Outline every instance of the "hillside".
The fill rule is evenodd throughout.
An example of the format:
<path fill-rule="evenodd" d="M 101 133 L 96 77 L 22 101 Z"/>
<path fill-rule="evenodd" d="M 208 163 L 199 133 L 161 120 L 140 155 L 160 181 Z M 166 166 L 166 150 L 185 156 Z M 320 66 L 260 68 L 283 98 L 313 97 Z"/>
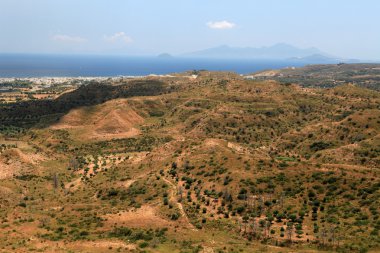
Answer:
<path fill-rule="evenodd" d="M 358 86 L 378 91 L 380 91 L 380 64 L 344 64 L 334 64 L 312 65 L 300 68 L 290 68 L 278 70 L 263 71 L 258 73 L 254 73 L 250 78 L 256 80 L 276 80 L 285 83 L 295 83 L 303 86 L 304 87 L 311 87 L 330 88 L 346 84 L 354 84 Z"/>
<path fill-rule="evenodd" d="M 379 230 L 380 182 L 380 92 L 348 84 L 324 89 L 271 80 L 248 80 L 234 73 L 198 71 L 167 77 L 149 77 L 138 80 L 115 83 L 90 84 L 51 100 L 32 101 L 1 105 L 0 111 L 0 250 L 6 252 L 229 252 L 378 252 L 380 248 Z M 188 76 L 196 73 L 196 78 Z"/>

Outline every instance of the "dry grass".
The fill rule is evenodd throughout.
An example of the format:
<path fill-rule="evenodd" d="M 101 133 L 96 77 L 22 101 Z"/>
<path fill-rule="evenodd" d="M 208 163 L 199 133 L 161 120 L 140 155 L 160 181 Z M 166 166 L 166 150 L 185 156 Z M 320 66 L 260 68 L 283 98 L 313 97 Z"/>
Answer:
<path fill-rule="evenodd" d="M 127 138 L 136 136 L 140 134 L 140 132 L 136 127 L 144 122 L 144 119 L 132 109 L 127 100 L 121 99 L 110 101 L 92 108 L 82 108 L 73 110 L 66 115 L 56 124 L 51 127 L 53 129 L 64 129 L 74 133 L 77 133 L 79 138 L 100 140 L 104 140 L 116 138 Z"/>

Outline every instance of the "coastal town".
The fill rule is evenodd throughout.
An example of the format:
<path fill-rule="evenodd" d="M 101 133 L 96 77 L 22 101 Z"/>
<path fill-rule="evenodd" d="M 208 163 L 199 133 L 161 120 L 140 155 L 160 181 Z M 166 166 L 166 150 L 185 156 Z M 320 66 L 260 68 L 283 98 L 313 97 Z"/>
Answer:
<path fill-rule="evenodd" d="M 116 77 L 46 77 L 14 78 L 0 78 L 0 103 L 8 103 L 38 99 L 54 99 L 63 94 L 64 93 L 72 91 L 82 85 L 86 85 L 93 82 L 116 82 L 128 79 L 139 78 L 134 76 L 120 76 Z"/>

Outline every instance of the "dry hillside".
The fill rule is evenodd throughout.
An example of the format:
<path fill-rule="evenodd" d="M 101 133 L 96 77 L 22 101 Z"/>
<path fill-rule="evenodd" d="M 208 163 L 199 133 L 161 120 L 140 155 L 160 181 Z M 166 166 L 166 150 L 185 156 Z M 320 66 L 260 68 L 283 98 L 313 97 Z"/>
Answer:
<path fill-rule="evenodd" d="M 380 248 L 379 190 L 380 144 L 380 92 L 351 85 L 344 85 L 328 89 L 304 88 L 298 85 L 273 81 L 250 81 L 232 73 L 197 72 L 198 78 L 190 78 L 188 73 L 165 78 L 152 77 L 132 83 L 91 84 L 51 101 L 25 102 L 0 106 L 0 201 L 0 252 L 284 252 L 378 252 Z"/>

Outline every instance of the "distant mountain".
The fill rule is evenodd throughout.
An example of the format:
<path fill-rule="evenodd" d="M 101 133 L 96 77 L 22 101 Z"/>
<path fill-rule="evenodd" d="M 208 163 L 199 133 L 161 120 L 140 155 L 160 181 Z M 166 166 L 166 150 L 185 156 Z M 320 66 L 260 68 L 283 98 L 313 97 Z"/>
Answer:
<path fill-rule="evenodd" d="M 318 55 L 322 56 L 326 58 L 334 58 L 326 53 L 322 52 L 318 49 L 314 47 L 302 49 L 285 43 L 281 43 L 268 47 L 255 48 L 251 47 L 231 47 L 225 45 L 213 48 L 198 51 L 185 54 L 183 56 L 189 57 L 212 58 L 223 58 L 227 59 L 231 58 L 240 59 L 282 59 L 299 58 L 303 58 Z"/>
<path fill-rule="evenodd" d="M 326 56 L 321 54 L 315 54 L 311 55 L 303 57 L 296 57 L 288 58 L 287 60 L 293 61 L 297 61 L 311 63 L 338 63 L 343 61 L 343 60 Z"/>
<path fill-rule="evenodd" d="M 157 56 L 159 58 L 172 58 L 173 56 L 171 54 L 167 53 L 163 53 Z"/>
<path fill-rule="evenodd" d="M 331 57 L 324 55 L 318 54 L 315 54 L 304 57 L 295 57 L 287 59 L 288 60 L 293 61 L 297 61 L 304 62 L 308 64 L 314 64 L 312 63 L 323 64 L 328 64 L 347 63 L 360 63 L 361 61 L 357 59 L 347 59 Z"/>

